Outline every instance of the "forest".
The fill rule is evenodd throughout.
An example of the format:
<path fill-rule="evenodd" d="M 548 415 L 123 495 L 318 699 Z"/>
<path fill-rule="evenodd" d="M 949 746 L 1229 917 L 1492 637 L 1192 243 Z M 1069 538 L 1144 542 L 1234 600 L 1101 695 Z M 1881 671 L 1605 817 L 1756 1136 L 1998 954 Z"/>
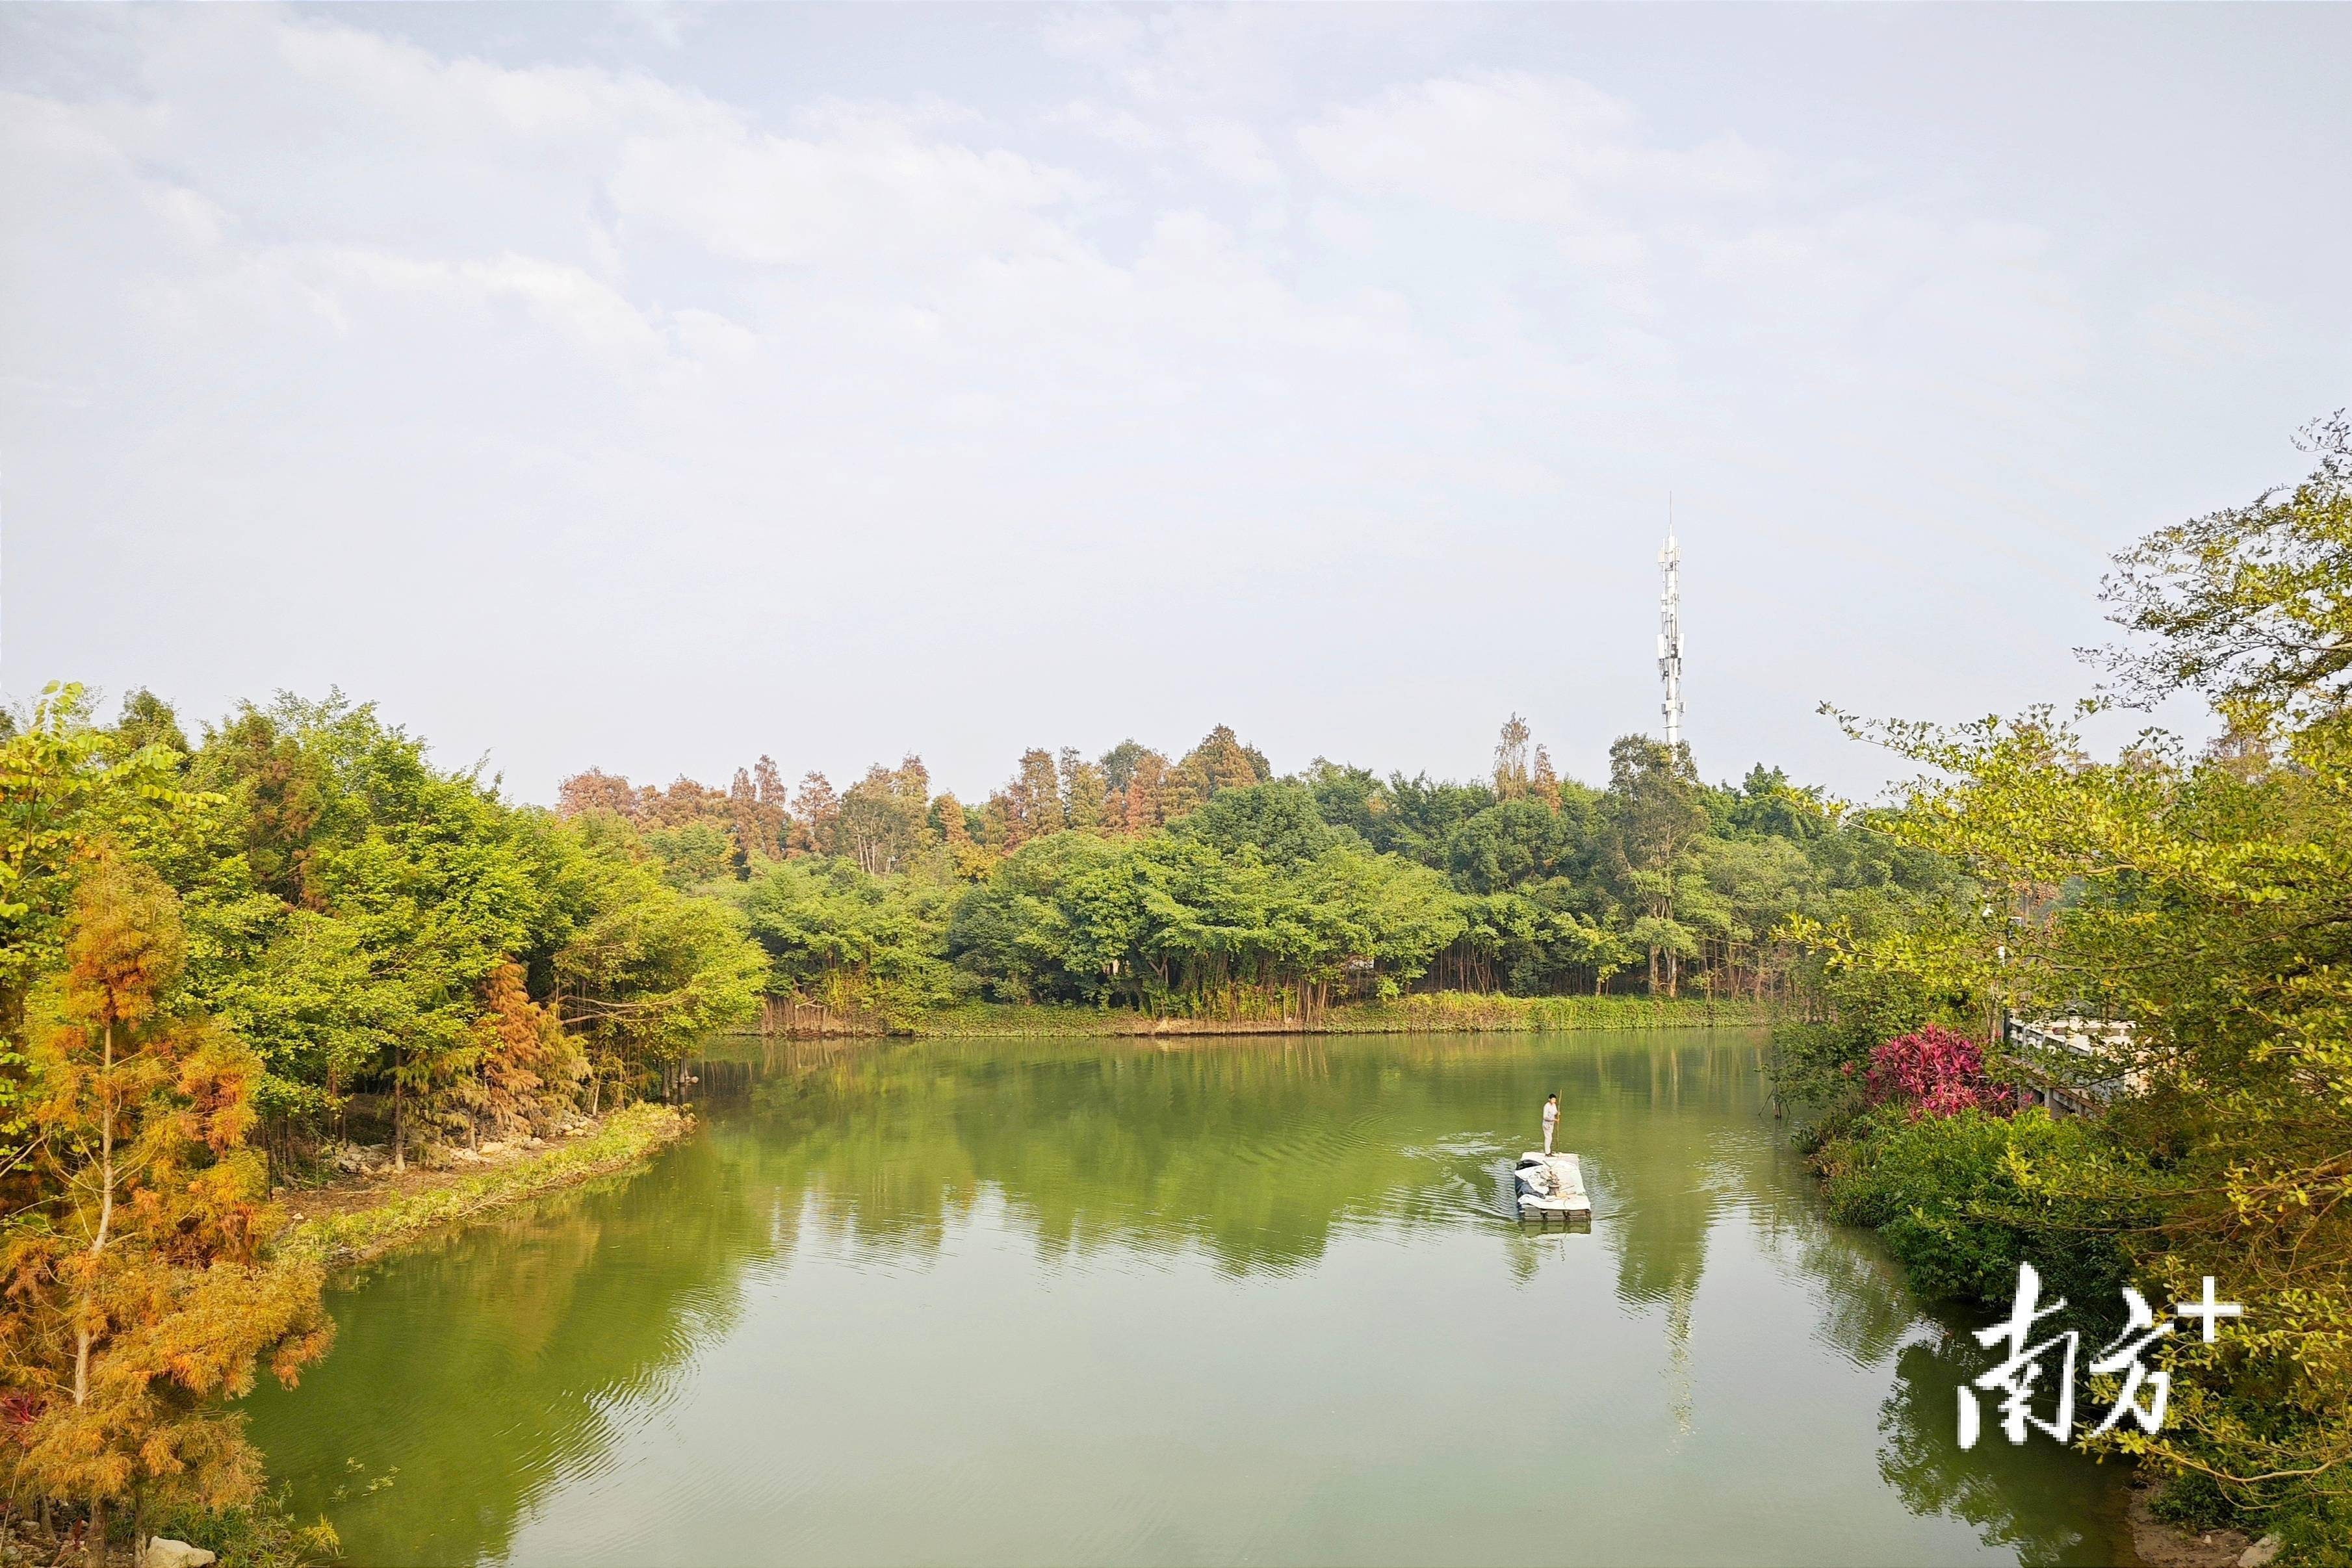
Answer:
<path fill-rule="evenodd" d="M 1502 726 L 1489 776 L 1455 783 L 1318 760 L 1295 776 L 1275 777 L 1263 754 L 1221 726 L 1177 759 L 1128 739 L 1091 761 L 1075 748 L 1024 752 L 1012 778 L 975 806 L 935 793 L 919 757 L 873 768 L 845 790 L 812 771 L 789 793 L 766 757 L 721 790 L 684 779 L 660 789 L 593 769 L 564 781 L 555 812 L 562 821 L 636 840 L 671 886 L 738 910 L 767 964 L 762 993 L 772 1001 L 898 1028 L 962 1000 L 1057 1004 L 1174 1016 L 1291 1020 L 1310 1026 L 1332 1004 L 1436 988 L 1533 996 L 1620 992 L 1772 1000 L 1787 997 L 1801 952 L 1781 934 L 1793 919 L 1874 921 L 1952 892 L 1944 863 L 1872 831 L 1868 813 L 1843 808 L 1759 765 L 1737 784 L 1703 783 L 1687 750 L 1630 736 L 1612 746 L 1605 786 L 1564 780 L 1516 715 Z"/>

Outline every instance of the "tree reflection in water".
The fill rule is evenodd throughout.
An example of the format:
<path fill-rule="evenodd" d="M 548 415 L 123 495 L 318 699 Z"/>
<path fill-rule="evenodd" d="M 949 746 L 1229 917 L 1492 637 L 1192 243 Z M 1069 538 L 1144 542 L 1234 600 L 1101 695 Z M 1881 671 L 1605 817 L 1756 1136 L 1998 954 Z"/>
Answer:
<path fill-rule="evenodd" d="M 342 1331 L 332 1356 L 292 1392 L 266 1383 L 253 1398 L 252 1429 L 269 1457 L 272 1479 L 290 1484 L 299 1517 L 331 1516 L 353 1561 L 462 1563 L 501 1553 L 521 1511 L 552 1480 L 593 1469 L 625 1429 L 667 1404 L 696 1346 L 728 1332 L 744 1263 L 772 1248 L 773 1237 L 752 1207 L 706 1196 L 746 1185 L 709 1145 L 688 1144 L 643 1176 L 606 1178 L 400 1255 L 349 1279 L 329 1299 Z M 391 1553 L 373 1550 L 387 1522 L 400 1544 Z"/>
<path fill-rule="evenodd" d="M 1996 1432 L 1968 1452 L 1958 1448 L 1956 1389 L 1991 1363 L 1963 1329 L 1947 1324 L 1911 1337 L 1895 1355 L 1895 1386 L 1881 1410 L 1881 1473 L 1915 1512 L 1958 1518 L 1976 1527 L 1986 1542 L 2012 1550 L 2026 1565 L 2098 1564 L 2114 1561 L 2110 1543 L 2125 1533 L 2120 1496 L 2111 1491 L 2101 1497 L 2105 1507 L 2087 1519 L 2020 1511 L 2017 1497 L 2032 1494 L 2051 1468 L 2094 1469 L 2097 1461 L 2061 1450 L 2039 1435 L 2027 1446 L 2012 1447 Z"/>
<path fill-rule="evenodd" d="M 1033 1288 L 1139 1260 L 1233 1281 L 1310 1282 L 1342 1238 L 1477 1244 L 1528 1292 L 1608 1260 L 1619 1309 L 1648 1328 L 1623 1343 L 1656 1359 L 1657 1396 L 1622 1409 L 1629 1434 L 1658 1428 L 1668 1449 L 1748 1440 L 1758 1415 L 1717 1399 L 1715 1428 L 1700 1415 L 1710 1328 L 1741 1305 L 1706 1306 L 1710 1244 L 1767 1260 L 1813 1309 L 1811 1333 L 1843 1364 L 1894 1379 L 1881 1418 L 1881 1473 L 1914 1512 L 1966 1521 L 1984 1544 L 2039 1563 L 2095 1552 L 2113 1534 L 2101 1521 L 2065 1522 L 2085 1489 L 2047 1485 L 2050 1456 L 1952 1452 L 1951 1391 L 1959 1375 L 1868 1238 L 1832 1229 L 1765 1103 L 1756 1036 L 1653 1033 L 1609 1036 L 1237 1040 L 1164 1048 L 1135 1040 L 903 1044 L 730 1041 L 696 1070 L 706 1127 L 637 1178 L 562 1197 L 388 1263 L 333 1301 L 345 1333 L 334 1356 L 295 1393 L 256 1396 L 253 1427 L 302 1511 L 329 1511 L 358 1562 L 456 1562 L 501 1557 L 547 1498 L 591 1496 L 622 1455 L 697 1396 L 697 1359 L 740 1334 L 747 1291 L 769 1300 L 803 1257 L 886 1273 L 942 1268 L 975 1225 L 1023 1239 Z M 1508 1162 L 1531 1139 L 1543 1094 L 1562 1095 L 1561 1146 L 1582 1153 L 1598 1212 L 1591 1235 L 1522 1231 L 1510 1215 Z"/>

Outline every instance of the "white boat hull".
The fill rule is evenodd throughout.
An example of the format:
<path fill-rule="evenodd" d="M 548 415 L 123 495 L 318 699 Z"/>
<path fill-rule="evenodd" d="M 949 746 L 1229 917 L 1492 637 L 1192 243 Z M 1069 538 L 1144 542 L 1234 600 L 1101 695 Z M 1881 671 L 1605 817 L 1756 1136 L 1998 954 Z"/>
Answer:
<path fill-rule="evenodd" d="M 1555 1215 L 1570 1219 L 1591 1219 L 1592 1207 L 1586 1191 L 1578 1157 L 1569 1154 L 1540 1155 L 1533 1152 L 1522 1155 L 1515 1175 L 1521 1216 L 1547 1217 Z"/>

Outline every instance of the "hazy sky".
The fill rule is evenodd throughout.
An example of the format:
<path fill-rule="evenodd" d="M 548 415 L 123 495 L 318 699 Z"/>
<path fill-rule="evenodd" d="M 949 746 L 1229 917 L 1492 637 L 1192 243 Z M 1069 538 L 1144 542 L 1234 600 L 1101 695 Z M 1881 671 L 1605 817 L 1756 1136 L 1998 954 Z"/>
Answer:
<path fill-rule="evenodd" d="M 1656 727 L 1655 563 L 1670 490 L 1685 547 L 1690 740 L 1710 778 L 1763 760 L 1864 794 L 1890 769 L 1812 714 L 1819 701 L 1902 716 L 1968 717 L 2085 690 L 2102 557 L 2141 532 L 2301 474 L 2294 428 L 2352 397 L 2352 7 L 950 8 L 60 8 L 0 7 L 0 503 L 5 504 L 5 690 L 20 701 L 55 677 L 163 692 L 194 722 L 278 688 L 369 696 L 458 764 L 485 753 L 525 800 L 582 767 L 716 781 L 759 752 L 836 779 L 917 748 L 941 783 L 976 799 L 1032 744 L 1100 750 L 1129 734 L 1174 752 L 1226 721 L 1290 769 L 1320 754 L 1411 771 L 1475 774 L 1511 709 L 1587 779 L 1615 735 Z"/>

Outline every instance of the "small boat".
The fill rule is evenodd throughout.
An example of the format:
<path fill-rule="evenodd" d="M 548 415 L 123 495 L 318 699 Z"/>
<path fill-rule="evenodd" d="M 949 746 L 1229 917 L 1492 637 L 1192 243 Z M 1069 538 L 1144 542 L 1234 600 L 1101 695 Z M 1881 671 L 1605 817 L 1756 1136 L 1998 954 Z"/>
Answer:
<path fill-rule="evenodd" d="M 1559 1216 L 1569 1220 L 1591 1220 L 1591 1206 L 1583 1183 L 1580 1161 L 1575 1155 L 1528 1153 L 1521 1155 L 1514 1172 L 1521 1218 Z"/>

